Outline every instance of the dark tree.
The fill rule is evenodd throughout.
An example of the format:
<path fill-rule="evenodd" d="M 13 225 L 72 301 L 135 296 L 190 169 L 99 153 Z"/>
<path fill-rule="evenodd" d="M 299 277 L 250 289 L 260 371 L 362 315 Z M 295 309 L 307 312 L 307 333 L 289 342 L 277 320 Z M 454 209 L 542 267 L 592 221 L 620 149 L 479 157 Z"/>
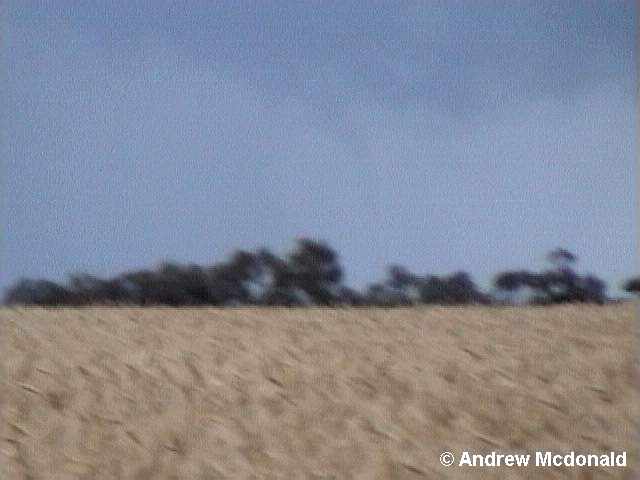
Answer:
<path fill-rule="evenodd" d="M 640 277 L 635 277 L 626 281 L 623 286 L 624 290 L 627 292 L 635 294 L 640 295 Z"/>
<path fill-rule="evenodd" d="M 479 290 L 467 272 L 457 272 L 447 277 L 429 276 L 420 283 L 420 297 L 422 302 L 428 304 L 460 305 L 467 304 L 485 304 L 490 303 L 490 297 Z"/>
<path fill-rule="evenodd" d="M 396 289 L 401 290 L 405 290 L 415 284 L 417 280 L 416 276 L 414 275 L 404 267 L 397 265 L 393 265 L 388 268 L 388 283 L 390 287 Z"/>
<path fill-rule="evenodd" d="M 339 289 L 339 296 L 341 305 L 352 306 L 363 306 L 367 304 L 366 297 L 359 292 L 349 287 L 344 286 Z"/>
<path fill-rule="evenodd" d="M 396 289 L 392 289 L 385 283 L 374 283 L 369 286 L 365 297 L 365 301 L 368 305 L 384 307 L 388 307 L 405 306 L 410 305 L 410 301 L 406 295 Z"/>
<path fill-rule="evenodd" d="M 156 291 L 154 295 L 157 303 L 175 306 L 190 305 L 200 305 L 212 303 L 212 298 L 209 286 L 208 278 L 203 268 L 197 265 L 183 265 L 171 262 L 165 262 L 159 266 L 155 274 L 154 283 L 154 287 Z"/>
<path fill-rule="evenodd" d="M 529 285 L 531 276 L 530 272 L 524 271 L 511 271 L 503 272 L 497 275 L 494 280 L 494 284 L 498 289 L 510 292 L 515 291 L 525 286 Z"/>
<path fill-rule="evenodd" d="M 168 262 L 162 263 L 155 269 L 129 272 L 107 280 L 83 273 L 71 276 L 65 286 L 45 280 L 21 280 L 7 290 L 3 300 L 8 304 L 47 305 L 134 304 L 139 305 L 272 305 L 289 306 L 322 305 L 330 306 L 359 305 L 401 306 L 419 303 L 454 305 L 491 303 L 493 298 L 480 290 L 466 272 L 457 272 L 448 276 L 418 276 L 398 264 L 390 266 L 383 281 L 372 284 L 364 294 L 343 285 L 343 270 L 336 252 L 323 242 L 302 238 L 284 259 L 263 248 L 257 252 L 237 251 L 228 261 L 206 267 Z M 558 248 L 547 255 L 554 268 L 542 272 L 510 271 L 501 273 L 493 279 L 497 290 L 513 298 L 518 291 L 527 291 L 531 303 L 550 304 L 569 302 L 586 302 L 603 303 L 607 301 L 606 284 L 594 275 L 581 276 L 572 269 L 578 258 L 566 249 Z M 626 281 L 624 288 L 629 292 L 640 293 L 640 276 Z"/>
<path fill-rule="evenodd" d="M 447 289 L 446 282 L 436 275 L 430 275 L 420 283 L 420 299 L 422 303 L 429 304 L 443 304 L 447 302 Z"/>
<path fill-rule="evenodd" d="M 391 265 L 387 270 L 387 278 L 384 284 L 384 289 L 378 293 L 386 297 L 386 304 L 409 305 L 419 301 L 419 284 L 421 279 L 402 266 L 398 265 Z"/>
<path fill-rule="evenodd" d="M 589 275 L 582 280 L 582 289 L 584 293 L 584 301 L 602 304 L 606 302 L 607 298 L 606 289 L 607 291 L 606 283 L 599 278 L 591 275 Z"/>
<path fill-rule="evenodd" d="M 480 292 L 468 273 L 464 272 L 456 272 L 446 280 L 447 297 L 447 303 L 456 304 L 468 304 L 475 303 L 484 304 L 490 302 L 487 296 Z"/>
<path fill-rule="evenodd" d="M 560 268 L 570 266 L 576 263 L 577 259 L 576 255 L 566 249 L 562 248 L 557 248 L 547 254 L 547 259 L 553 264 Z"/>
<path fill-rule="evenodd" d="M 265 249 L 261 249 L 258 254 L 258 259 L 261 266 L 261 274 L 257 283 L 261 288 L 262 294 L 259 301 L 264 304 L 269 305 L 294 306 L 303 304 L 304 300 L 298 291 L 296 275 L 290 264 L 276 255 Z"/>
<path fill-rule="evenodd" d="M 27 305 L 50 306 L 57 306 L 70 305 L 74 303 L 74 299 L 72 293 L 64 287 L 53 282 L 45 280 L 37 280 L 21 279 L 14 286 L 9 288 L 6 293 L 4 299 L 4 303 L 11 305 L 18 304 Z"/>
<path fill-rule="evenodd" d="M 72 295 L 75 303 L 79 305 L 108 304 L 129 303 L 129 299 L 126 290 L 118 279 L 104 280 L 90 274 L 82 273 L 70 276 L 68 283 L 68 288 Z"/>
<path fill-rule="evenodd" d="M 547 258 L 555 267 L 540 273 L 520 271 L 503 272 L 496 276 L 494 284 L 500 291 L 507 292 L 509 297 L 513 298 L 513 293 L 523 288 L 527 288 L 531 291 L 530 303 L 543 305 L 573 302 L 603 303 L 607 301 L 606 290 L 606 284 L 600 279 L 592 275 L 582 276 L 574 272 L 572 266 L 577 261 L 577 257 L 566 249 L 558 248 L 548 254 Z"/>
<path fill-rule="evenodd" d="M 337 254 L 327 245 L 321 242 L 303 238 L 298 240 L 296 249 L 288 256 L 288 264 L 295 280 L 295 285 L 307 295 L 313 303 L 321 305 L 334 305 L 340 302 L 340 291 L 343 272 L 338 260 Z"/>
<path fill-rule="evenodd" d="M 130 302 L 137 305 L 154 305 L 162 303 L 160 300 L 162 296 L 160 291 L 161 289 L 157 277 L 154 272 L 147 270 L 141 270 L 123 274 L 120 278 L 121 284 L 127 293 L 127 296 Z"/>

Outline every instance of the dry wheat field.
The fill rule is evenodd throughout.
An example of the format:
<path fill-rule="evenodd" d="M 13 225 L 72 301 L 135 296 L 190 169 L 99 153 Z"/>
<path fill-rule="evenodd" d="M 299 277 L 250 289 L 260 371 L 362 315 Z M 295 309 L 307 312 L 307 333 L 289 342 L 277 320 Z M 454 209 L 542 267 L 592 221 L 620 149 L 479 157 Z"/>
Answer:
<path fill-rule="evenodd" d="M 639 413 L 635 358 L 634 305 L 623 304 L 603 307 L 340 309 L 174 309 L 164 308 L 0 309 L 0 479 L 278 479 L 601 478 L 633 478 Z M 476 453 L 503 452 L 628 452 L 628 467 L 589 468 L 523 467 L 477 468 L 440 465 L 439 454 L 447 449 L 457 455 L 465 449 Z"/>

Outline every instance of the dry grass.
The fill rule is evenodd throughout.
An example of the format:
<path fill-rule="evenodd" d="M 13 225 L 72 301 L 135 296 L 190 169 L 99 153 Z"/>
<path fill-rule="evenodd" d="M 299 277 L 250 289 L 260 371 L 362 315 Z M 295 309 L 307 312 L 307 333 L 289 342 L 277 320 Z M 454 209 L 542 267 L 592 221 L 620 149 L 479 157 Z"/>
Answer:
<path fill-rule="evenodd" d="M 470 469 L 440 466 L 438 459 L 442 450 L 510 453 L 540 450 L 590 452 L 627 451 L 631 467 L 635 466 L 639 409 L 634 360 L 634 306 L 618 305 L 610 307 L 370 309 L 336 310 L 103 308 L 83 309 L 0 309 L 0 479 L 132 478 L 239 479 L 260 478 L 357 479 L 470 478 L 630 478 L 632 468 L 588 469 L 530 468 Z"/>

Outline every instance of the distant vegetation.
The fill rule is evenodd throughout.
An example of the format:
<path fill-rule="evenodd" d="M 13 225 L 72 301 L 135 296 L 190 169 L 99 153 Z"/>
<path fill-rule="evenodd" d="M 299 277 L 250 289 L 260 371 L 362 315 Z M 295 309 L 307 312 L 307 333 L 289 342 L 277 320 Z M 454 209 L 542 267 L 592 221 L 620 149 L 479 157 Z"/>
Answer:
<path fill-rule="evenodd" d="M 293 306 L 398 306 L 424 304 L 457 305 L 474 304 L 505 304 L 520 303 L 544 305 L 574 302 L 603 304 L 608 301 L 606 283 L 592 275 L 580 275 L 573 270 L 577 257 L 565 249 L 556 249 L 547 256 L 552 268 L 539 273 L 523 270 L 502 272 L 495 276 L 493 292 L 485 292 L 478 288 L 469 274 L 463 271 L 444 276 L 415 274 L 400 265 L 389 266 L 386 278 L 370 285 L 365 291 L 357 291 L 343 285 L 343 270 L 336 252 L 323 242 L 307 239 L 299 239 L 294 250 L 282 258 L 265 249 L 256 252 L 238 251 L 227 262 L 208 266 L 190 264 L 164 263 L 154 270 L 142 270 L 125 273 L 110 279 L 101 279 L 89 274 L 74 274 L 64 285 L 46 280 L 22 279 L 7 290 L 4 299 L 5 304 L 57 306 L 108 305 L 234 306 L 239 305 Z M 640 294 L 640 276 L 624 283 L 625 291 Z"/>
<path fill-rule="evenodd" d="M 630 293 L 633 293 L 637 295 L 640 295 L 640 277 L 634 277 L 634 278 L 627 280 L 624 285 L 624 290 Z"/>

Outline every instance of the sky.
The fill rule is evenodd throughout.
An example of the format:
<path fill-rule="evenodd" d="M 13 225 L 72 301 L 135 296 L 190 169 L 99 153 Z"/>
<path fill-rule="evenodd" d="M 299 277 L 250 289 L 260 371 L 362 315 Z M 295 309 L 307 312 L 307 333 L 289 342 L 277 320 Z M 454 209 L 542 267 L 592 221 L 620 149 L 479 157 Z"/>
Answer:
<path fill-rule="evenodd" d="M 465 1 L 391 2 L 189 1 L 36 2 L 8 0 L 2 18 L 2 219 L 0 290 L 22 277 L 59 280 L 81 271 L 107 276 L 169 260 L 209 264 L 225 260 L 234 250 L 265 246 L 282 255 L 302 236 L 324 240 L 339 252 L 348 284 L 359 287 L 384 277 L 387 264 L 400 264 L 419 274 L 466 270 L 482 285 L 489 285 L 494 273 L 512 268 L 545 269 L 545 253 L 558 246 L 568 248 L 579 256 L 578 271 L 598 273 L 614 291 L 621 281 L 637 273 L 636 124 L 635 1 Z"/>

